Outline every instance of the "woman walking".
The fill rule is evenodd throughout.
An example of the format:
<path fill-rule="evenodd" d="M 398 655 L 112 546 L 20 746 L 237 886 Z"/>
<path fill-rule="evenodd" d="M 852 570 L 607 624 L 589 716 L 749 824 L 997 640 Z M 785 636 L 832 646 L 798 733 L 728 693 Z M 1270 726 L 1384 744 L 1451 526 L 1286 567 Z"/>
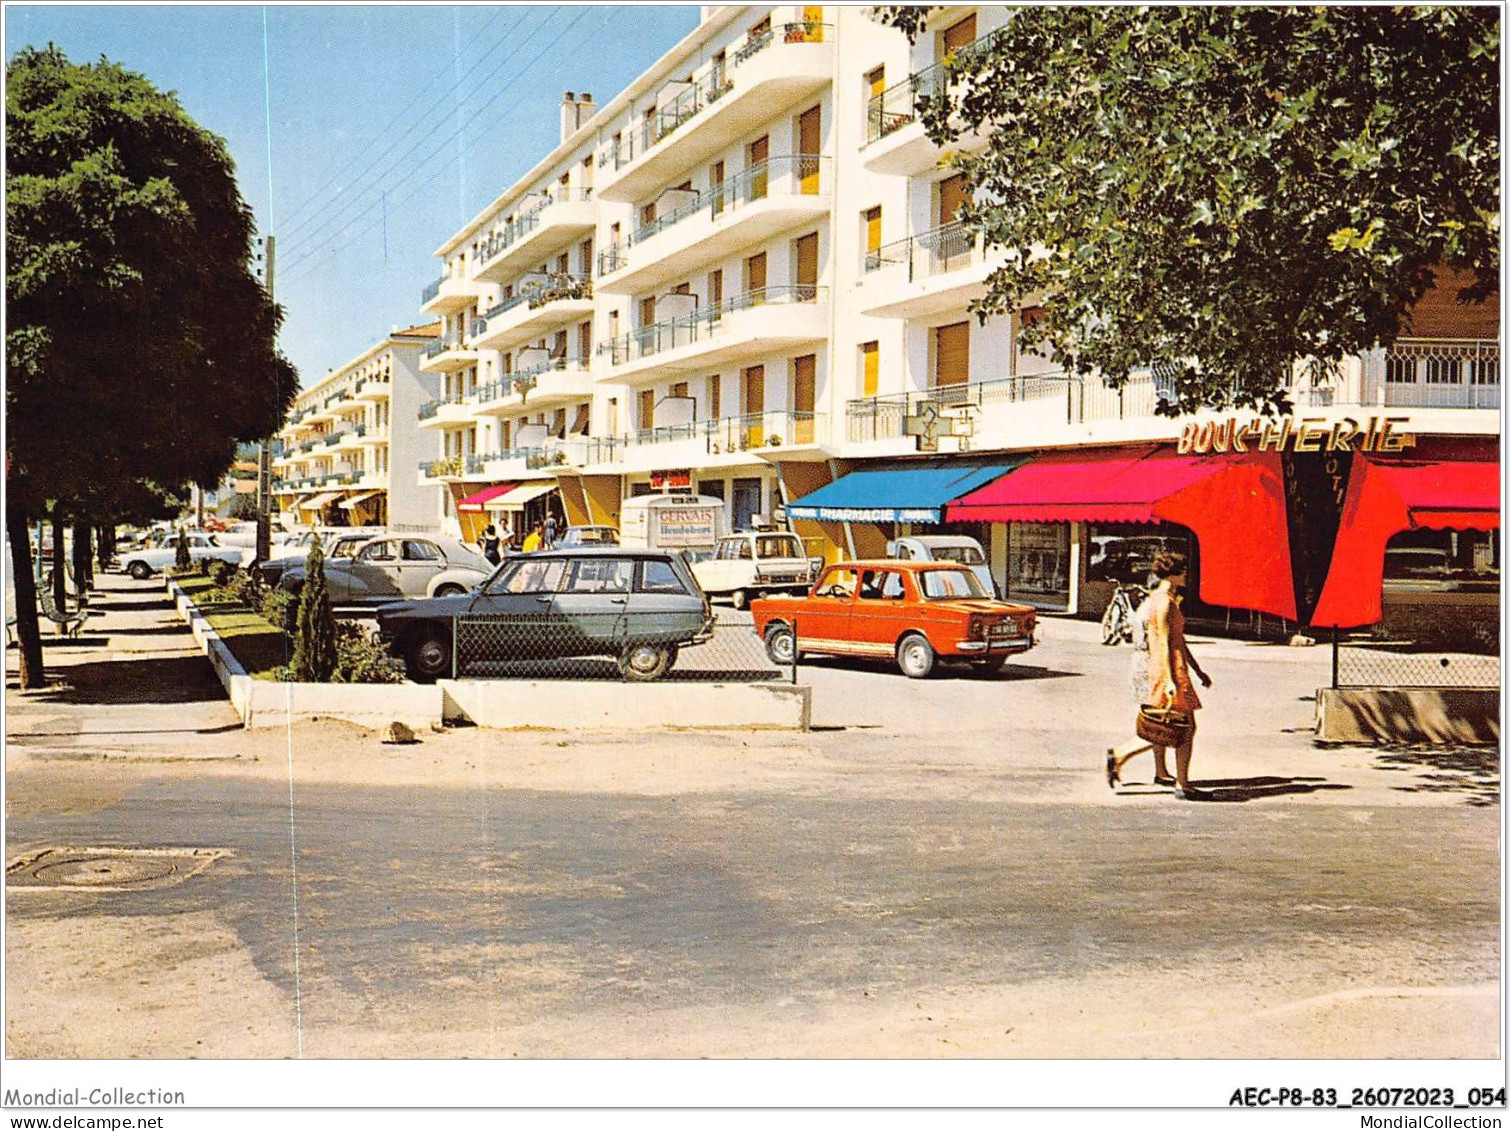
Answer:
<path fill-rule="evenodd" d="M 1149 700 L 1149 673 L 1148 618 L 1151 597 L 1159 579 L 1151 575 L 1148 587 L 1150 591 L 1135 610 L 1131 619 L 1131 641 L 1133 650 L 1130 660 L 1129 679 L 1135 710 Z M 1106 758 L 1106 776 L 1109 787 L 1115 789 L 1121 782 L 1120 771 L 1127 762 L 1146 751 L 1152 751 L 1154 759 L 1154 784 L 1160 786 L 1173 786 L 1176 780 L 1168 770 L 1166 747 L 1153 744 L 1139 738 L 1108 750 Z"/>
<path fill-rule="evenodd" d="M 1175 749 L 1175 796 L 1186 800 L 1210 800 L 1212 794 L 1194 789 L 1190 784 L 1189 773 L 1195 730 L 1194 714 L 1202 705 L 1192 683 L 1191 672 L 1195 672 L 1205 687 L 1212 683 L 1192 656 L 1185 638 L 1184 618 L 1178 598 L 1186 583 L 1187 562 L 1184 556 L 1162 551 L 1156 557 L 1152 568 L 1160 582 L 1147 601 L 1148 691 L 1145 703 L 1152 707 L 1173 710 L 1191 721 L 1182 741 Z"/>

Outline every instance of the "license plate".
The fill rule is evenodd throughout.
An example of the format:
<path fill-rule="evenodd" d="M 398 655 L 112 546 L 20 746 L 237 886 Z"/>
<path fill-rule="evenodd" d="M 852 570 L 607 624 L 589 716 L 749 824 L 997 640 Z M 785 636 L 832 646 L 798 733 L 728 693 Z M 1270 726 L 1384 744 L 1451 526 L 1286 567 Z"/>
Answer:
<path fill-rule="evenodd" d="M 1013 637 L 1019 635 L 1018 626 L 1013 622 L 1005 622 L 989 626 L 989 636 L 992 638 L 1004 638 Z"/>

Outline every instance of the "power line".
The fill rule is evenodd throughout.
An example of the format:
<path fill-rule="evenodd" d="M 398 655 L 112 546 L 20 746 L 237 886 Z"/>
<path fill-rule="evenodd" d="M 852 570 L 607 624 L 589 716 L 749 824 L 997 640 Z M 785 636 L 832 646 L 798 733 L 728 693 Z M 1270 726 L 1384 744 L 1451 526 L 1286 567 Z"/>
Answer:
<path fill-rule="evenodd" d="M 323 229 L 337 222 L 340 217 L 352 207 L 359 207 L 356 215 L 342 222 L 349 223 L 362 215 L 361 207 L 364 195 L 379 187 L 414 153 L 423 146 L 434 141 L 430 133 L 422 133 L 410 148 L 392 162 L 376 177 L 368 178 L 367 174 L 394 151 L 417 128 L 426 124 L 423 119 L 393 141 L 386 150 L 373 160 L 357 175 L 357 179 L 366 179 L 367 185 L 355 196 L 336 203 L 322 219 L 318 213 L 284 234 L 286 244 L 296 232 L 308 228 L 311 219 L 319 219 L 311 233 L 294 242 L 300 244 L 309 243 Z M 536 27 L 531 29 L 520 43 L 504 57 L 493 71 L 478 82 L 479 86 L 509 68 L 510 63 L 552 17 L 548 14 Z M 447 92 L 443 92 L 432 102 L 436 108 L 444 110 L 440 102 Z M 480 63 L 475 65 L 461 81 L 465 81 Z M 433 154 L 420 162 L 421 166 L 434 158 Z M 458 129 L 445 140 L 458 136 L 462 130 Z M 443 112 L 437 123 L 445 117 Z"/>
<path fill-rule="evenodd" d="M 543 46 L 517 77 L 504 85 L 451 135 L 438 141 L 440 146 L 458 136 L 463 132 L 506 93 L 583 19 L 585 11 L 576 16 L 551 42 Z M 422 171 L 432 158 L 427 158 L 411 167 L 391 188 L 396 188 Z M 287 270 L 306 264 L 313 259 L 321 256 L 325 249 L 312 249 L 298 258 Z M 426 186 L 421 184 L 394 204 L 396 209 L 411 199 Z M 358 237 L 372 230 L 378 221 L 372 221 L 351 236 L 347 245 Z M 373 211 L 374 205 L 370 204 L 363 212 L 352 218 L 352 223 Z M 607 25 L 615 13 L 609 12 L 600 23 L 598 30 Z M 332 247 L 330 253 L 341 249 Z"/>
<path fill-rule="evenodd" d="M 364 158 L 365 154 L 358 153 L 295 208 L 285 222 L 290 223 L 312 205 L 327 201 L 324 194 L 334 186 Z M 391 130 L 418 104 L 424 99 L 429 88 L 446 74 L 444 69 L 438 71 L 420 87 L 415 96 L 384 125 L 374 136 L 379 139 Z M 474 70 L 506 41 L 502 36 L 480 56 L 468 73 Z M 507 9 L 499 9 L 477 35 L 480 40 L 503 16 Z M 404 130 L 399 136 L 399 141 L 423 122 L 423 118 Z M 305 225 L 302 219 L 284 233 L 286 239 L 291 232 L 299 230 Z M 371 160 L 369 168 L 386 156 L 386 152 Z M 266 17 L 264 12 L 264 34 L 266 39 Z M 436 97 L 441 97 L 450 92 L 449 88 Z M 389 149 L 398 144 L 397 139 Z M 466 75 L 457 82 L 465 81 Z"/>

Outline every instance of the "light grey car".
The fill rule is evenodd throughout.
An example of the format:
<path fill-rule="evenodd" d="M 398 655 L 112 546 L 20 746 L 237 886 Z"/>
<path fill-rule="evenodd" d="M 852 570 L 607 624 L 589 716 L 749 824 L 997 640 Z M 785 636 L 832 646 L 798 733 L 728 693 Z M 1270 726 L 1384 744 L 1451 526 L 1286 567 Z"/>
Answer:
<path fill-rule="evenodd" d="M 495 568 L 489 562 L 456 539 L 444 536 L 407 534 L 382 536 L 362 542 L 349 557 L 330 557 L 325 562 L 326 583 L 333 605 L 376 605 L 404 598 L 421 598 L 462 594 L 483 582 Z M 302 589 L 306 575 L 305 563 L 285 569 L 278 587 L 294 593 Z"/>

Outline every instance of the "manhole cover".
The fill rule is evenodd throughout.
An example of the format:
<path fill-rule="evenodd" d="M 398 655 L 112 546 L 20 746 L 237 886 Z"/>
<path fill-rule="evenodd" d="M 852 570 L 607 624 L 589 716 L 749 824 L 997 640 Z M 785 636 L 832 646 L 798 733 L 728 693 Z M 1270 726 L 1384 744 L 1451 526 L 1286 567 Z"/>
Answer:
<path fill-rule="evenodd" d="M 15 890 L 124 891 L 145 890 L 173 885 L 201 871 L 228 851 L 223 849 L 167 848 L 97 848 L 51 847 L 27 854 L 8 865 L 6 871 L 6 887 Z"/>

